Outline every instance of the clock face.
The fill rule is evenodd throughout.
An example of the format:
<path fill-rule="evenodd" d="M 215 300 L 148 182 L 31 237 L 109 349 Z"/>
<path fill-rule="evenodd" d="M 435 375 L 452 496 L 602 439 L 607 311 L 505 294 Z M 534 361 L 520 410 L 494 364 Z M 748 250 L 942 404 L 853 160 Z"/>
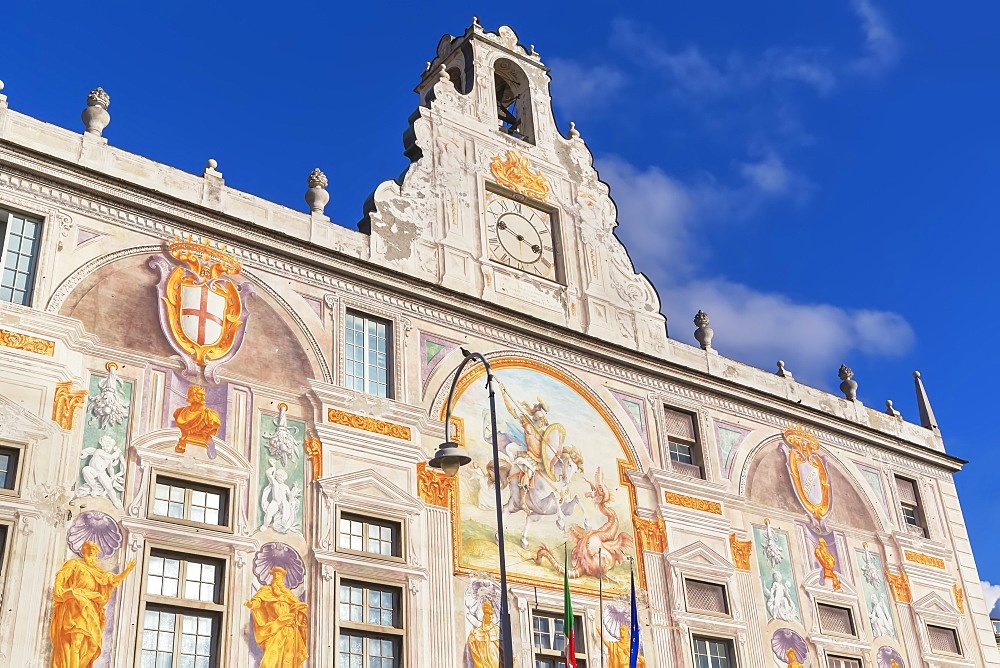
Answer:
<path fill-rule="evenodd" d="M 522 202 L 488 191 L 486 195 L 486 225 L 488 249 L 490 258 L 508 266 L 551 280 L 556 280 L 555 257 L 551 214 Z"/>

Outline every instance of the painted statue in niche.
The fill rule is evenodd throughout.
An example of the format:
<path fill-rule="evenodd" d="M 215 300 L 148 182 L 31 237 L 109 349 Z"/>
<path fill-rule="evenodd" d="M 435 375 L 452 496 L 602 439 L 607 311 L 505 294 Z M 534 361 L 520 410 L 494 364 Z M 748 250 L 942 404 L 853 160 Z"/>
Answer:
<path fill-rule="evenodd" d="M 252 564 L 252 571 L 261 586 L 245 604 L 251 611 L 251 654 L 257 659 L 259 668 L 299 668 L 308 658 L 308 606 L 304 601 L 305 593 L 297 594 L 293 591 L 303 585 L 305 574 L 304 564 L 298 553 L 289 545 L 278 542 L 267 543 L 255 554 Z"/>
<path fill-rule="evenodd" d="M 882 646 L 877 653 L 877 668 L 906 668 L 902 658 L 898 651 L 891 647 L 887 646 Z"/>
<path fill-rule="evenodd" d="M 214 442 L 214 438 L 221 426 L 221 419 L 218 412 L 206 406 L 206 393 L 204 387 L 197 385 L 189 385 L 187 393 L 188 406 L 182 406 L 175 410 L 173 416 L 175 423 L 181 432 L 181 436 L 175 448 L 177 453 L 184 453 L 188 444 L 197 445 L 206 448 L 210 459 L 215 459 L 217 454 Z"/>
<path fill-rule="evenodd" d="M 606 605 L 602 616 L 603 632 L 603 639 L 598 633 L 596 639 L 603 644 L 602 650 L 607 660 L 607 668 L 630 668 L 631 636 L 631 606 L 629 601 L 610 602 Z M 636 668 L 643 668 L 647 665 L 642 646 L 640 645 Z"/>
<path fill-rule="evenodd" d="M 856 550 L 858 569 L 862 576 L 862 590 L 863 600 L 868 611 L 873 634 L 875 638 L 884 637 L 897 638 L 889 600 L 889 592 L 883 574 L 882 560 L 880 556 L 870 551 L 866 542 L 861 550 Z"/>
<path fill-rule="evenodd" d="M 304 447 L 297 439 L 305 436 L 304 422 L 288 419 L 288 405 L 281 403 L 277 417 L 261 413 L 259 450 L 261 462 L 266 461 L 266 468 L 262 463 L 259 482 L 260 486 L 259 518 L 261 530 L 270 529 L 281 534 L 301 531 L 302 497 L 304 481 L 304 458 L 297 453 Z"/>
<path fill-rule="evenodd" d="M 811 526 L 803 523 L 796 522 L 802 545 L 806 553 L 806 558 L 812 569 L 818 570 L 820 584 L 831 586 L 835 591 L 841 589 L 843 579 L 851 580 L 847 566 L 849 562 L 849 554 L 842 555 L 841 551 L 844 541 L 842 533 L 838 532 L 817 533 Z"/>
<path fill-rule="evenodd" d="M 790 428 L 783 433 L 783 442 L 779 445 L 786 455 L 788 471 L 796 496 L 816 530 L 825 532 L 824 522 L 831 509 L 833 500 L 826 460 L 817 437 L 802 428 Z"/>
<path fill-rule="evenodd" d="M 56 668 L 91 668 L 102 655 L 108 607 L 115 590 L 135 567 L 135 560 L 131 560 L 121 572 L 116 574 L 103 568 L 98 559 L 110 557 L 121 547 L 122 537 L 120 529 L 112 517 L 98 511 L 86 511 L 78 516 L 67 533 L 67 542 L 72 551 L 81 556 L 66 561 L 56 574 L 53 590 L 53 602 L 49 633 L 52 644 L 51 667 Z"/>
<path fill-rule="evenodd" d="M 629 571 L 626 557 L 633 554 L 632 489 L 620 484 L 623 469 L 636 467 L 622 431 L 609 412 L 591 393 L 568 375 L 538 362 L 517 358 L 500 358 L 491 361 L 497 380 L 499 472 L 493 470 L 488 395 L 477 387 L 483 373 L 482 367 L 474 368 L 459 381 L 452 414 L 465 425 L 465 445 L 474 465 L 462 468 L 462 490 L 476 489 L 478 493 L 460 495 L 456 553 L 459 569 L 487 571 L 495 570 L 498 557 L 495 510 L 488 501 L 500 481 L 509 577 L 517 580 L 558 587 L 564 570 L 563 549 L 569 549 L 569 576 L 574 586 L 597 590 L 600 577 L 608 583 L 626 583 Z"/>
<path fill-rule="evenodd" d="M 133 393 L 133 384 L 120 378 L 116 373 L 118 365 L 109 361 L 106 365 L 108 376 L 91 374 L 89 384 L 90 404 L 88 408 L 88 418 L 85 423 L 76 486 L 74 494 L 77 498 L 86 497 L 106 500 L 119 509 L 123 509 L 123 494 L 125 478 L 126 451 Z"/>
<path fill-rule="evenodd" d="M 785 532 L 774 529 L 768 519 L 764 527 L 754 526 L 753 531 L 756 558 L 769 619 L 796 622 L 801 622 L 801 610 L 791 562 L 788 558 L 788 538 Z"/>
<path fill-rule="evenodd" d="M 237 282 L 242 266 L 233 253 L 213 245 L 207 239 L 197 240 L 193 238 L 177 238 L 166 246 L 173 263 L 160 255 L 151 257 L 148 264 L 161 273 L 158 285 L 160 324 L 168 342 L 177 353 L 175 357 L 184 363 L 186 377 L 197 377 L 200 369 L 208 382 L 217 383 L 217 370 L 238 352 L 243 343 L 248 315 L 245 299 L 253 294 L 249 281 Z"/>
<path fill-rule="evenodd" d="M 804 639 L 792 629 L 780 628 L 773 633 L 771 641 L 771 647 L 776 659 L 777 665 L 781 668 L 804 668 L 804 662 L 808 657 L 808 647 Z"/>
<path fill-rule="evenodd" d="M 466 611 L 466 625 L 468 632 L 463 664 L 464 668 L 499 668 L 500 644 L 500 631 L 498 620 L 500 605 L 500 588 L 496 582 L 487 576 L 473 578 L 465 593 L 464 600 Z"/>
<path fill-rule="evenodd" d="M 300 666 L 308 657 L 308 619 L 307 604 L 299 600 L 285 584 L 286 570 L 280 566 L 274 566 L 269 570 L 270 582 L 259 589 L 245 605 L 252 611 L 254 639 L 263 651 L 259 668 L 288 668 Z"/>

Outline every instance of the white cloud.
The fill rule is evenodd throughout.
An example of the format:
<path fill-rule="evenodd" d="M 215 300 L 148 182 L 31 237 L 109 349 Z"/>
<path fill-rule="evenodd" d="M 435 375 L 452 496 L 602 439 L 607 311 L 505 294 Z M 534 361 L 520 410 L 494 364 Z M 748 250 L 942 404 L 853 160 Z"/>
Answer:
<path fill-rule="evenodd" d="M 987 607 L 991 612 L 991 617 L 1000 617 L 1000 584 L 992 584 L 987 581 L 981 581 L 983 592 Z"/>
<path fill-rule="evenodd" d="M 823 94 L 829 92 L 836 84 L 836 75 L 827 62 L 827 52 L 817 49 L 772 47 L 758 57 L 748 58 L 736 52 L 713 60 L 696 47 L 690 46 L 678 51 L 671 51 L 658 43 L 632 21 L 618 20 L 613 23 L 611 41 L 620 50 L 634 55 L 640 61 L 660 71 L 670 83 L 677 93 L 701 98 L 731 96 L 744 93 L 767 84 L 784 82 L 804 84 Z"/>
<path fill-rule="evenodd" d="M 899 42 L 879 10 L 872 4 L 871 0 L 852 0 L 852 6 L 861 21 L 861 27 L 864 39 L 864 54 L 852 63 L 854 69 L 866 74 L 878 74 L 896 64 L 899 58 L 900 50 Z"/>
<path fill-rule="evenodd" d="M 798 303 L 779 293 L 760 291 L 742 283 L 705 275 L 707 249 L 697 240 L 697 230 L 733 223 L 777 199 L 795 197 L 803 190 L 802 179 L 788 170 L 778 156 L 772 153 L 759 162 L 743 164 L 740 170 L 742 181 L 727 187 L 707 177 L 694 182 L 681 181 L 656 167 L 640 169 L 615 156 L 598 160 L 602 180 L 608 181 L 619 212 L 618 235 L 628 249 L 637 270 L 646 274 L 657 288 L 674 338 L 693 343 L 691 319 L 700 308 L 709 313 L 716 333 L 715 346 L 725 354 L 766 369 L 782 358 L 799 380 L 827 386 L 839 366 L 853 355 L 894 356 L 906 353 L 914 344 L 914 334 L 906 320 L 896 313 L 865 309 L 854 310 L 823 303 Z"/>
<path fill-rule="evenodd" d="M 571 60 L 555 58 L 549 60 L 553 75 L 552 85 L 553 99 L 558 100 L 560 105 L 577 113 L 584 113 L 596 107 L 604 105 L 607 99 L 619 92 L 626 82 L 626 77 L 619 69 L 610 65 L 585 66 Z"/>

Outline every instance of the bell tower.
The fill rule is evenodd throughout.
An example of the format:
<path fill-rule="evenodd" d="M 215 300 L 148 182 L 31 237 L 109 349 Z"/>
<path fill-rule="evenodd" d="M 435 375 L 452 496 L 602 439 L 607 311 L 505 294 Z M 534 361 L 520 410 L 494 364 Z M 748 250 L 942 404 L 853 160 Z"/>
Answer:
<path fill-rule="evenodd" d="M 658 297 L 646 277 L 636 273 L 626 251 L 613 233 L 617 209 L 593 167 L 593 156 L 571 122 L 565 136 L 558 130 L 551 106 L 550 73 L 533 46 L 524 47 L 510 26 L 489 33 L 475 20 L 462 35 L 442 37 L 415 90 L 421 102 L 404 137 L 405 153 L 412 162 L 400 181 L 384 181 L 371 196 L 359 228 L 370 235 L 370 258 L 427 281 L 628 347 L 663 354 L 668 344 Z"/>

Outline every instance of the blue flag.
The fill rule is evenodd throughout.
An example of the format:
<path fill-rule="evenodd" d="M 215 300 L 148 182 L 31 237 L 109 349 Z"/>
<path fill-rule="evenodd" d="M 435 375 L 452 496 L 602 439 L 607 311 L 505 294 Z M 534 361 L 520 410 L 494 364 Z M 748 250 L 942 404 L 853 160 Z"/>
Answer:
<path fill-rule="evenodd" d="M 629 668 L 637 668 L 639 653 L 639 632 L 638 615 L 636 594 L 634 578 L 634 570 L 631 574 L 631 620 L 630 643 L 630 655 Z"/>

